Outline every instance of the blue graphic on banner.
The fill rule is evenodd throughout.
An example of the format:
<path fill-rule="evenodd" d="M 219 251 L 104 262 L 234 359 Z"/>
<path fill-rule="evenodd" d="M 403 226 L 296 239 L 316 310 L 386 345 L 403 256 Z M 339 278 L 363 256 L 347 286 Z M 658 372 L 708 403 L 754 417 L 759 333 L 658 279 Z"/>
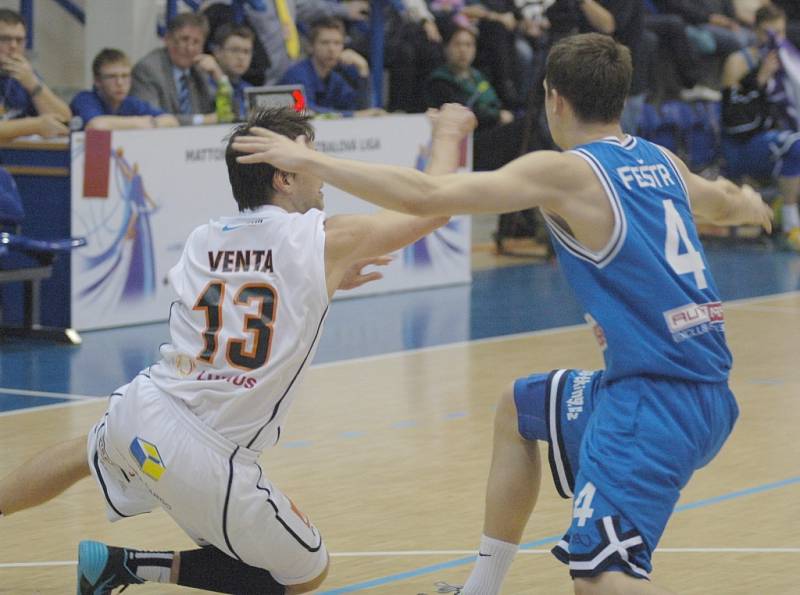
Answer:
<path fill-rule="evenodd" d="M 150 216 L 157 211 L 157 206 L 145 189 L 143 178 L 136 163 L 130 164 L 125 158 L 121 148 L 111 152 L 114 182 L 120 199 L 92 200 L 97 207 L 93 212 L 93 222 L 87 222 L 85 236 L 96 246 L 101 246 L 101 252 L 90 255 L 84 255 L 81 260 L 82 270 L 91 276 L 92 282 L 80 290 L 78 299 L 94 302 L 125 302 L 136 301 L 153 296 L 156 290 L 155 258 Z M 106 295 L 106 290 L 113 291 L 119 295 Z M 122 288 L 115 291 L 111 288 Z"/>
<path fill-rule="evenodd" d="M 432 233 L 403 249 L 403 265 L 408 268 L 423 268 L 430 267 L 433 263 L 433 254 L 464 254 L 464 250 L 454 241 L 459 238 L 461 225 L 460 221 L 452 220 Z M 424 171 L 429 161 L 431 148 L 430 144 L 420 147 L 415 164 L 415 168 L 420 171 Z"/>

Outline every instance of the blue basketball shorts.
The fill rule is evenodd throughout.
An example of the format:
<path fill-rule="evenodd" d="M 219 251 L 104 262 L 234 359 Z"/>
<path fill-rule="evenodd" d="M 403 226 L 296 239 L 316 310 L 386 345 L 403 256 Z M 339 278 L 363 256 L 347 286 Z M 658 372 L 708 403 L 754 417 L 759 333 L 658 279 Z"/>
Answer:
<path fill-rule="evenodd" d="M 800 176 L 800 134 L 793 131 L 781 131 L 775 130 L 760 133 L 743 142 L 729 138 L 723 137 L 722 144 L 722 151 L 725 161 L 724 174 L 736 180 L 746 175 L 757 178 L 771 178 L 776 176 L 795 177 Z"/>
<path fill-rule="evenodd" d="M 553 549 L 553 554 L 568 566 L 573 577 L 593 576 L 605 571 L 621 571 L 638 578 L 647 578 L 652 569 L 651 557 L 683 488 L 695 470 L 705 465 L 715 456 L 730 433 L 738 415 L 738 407 L 726 383 L 696 383 L 673 379 L 649 377 L 632 377 L 605 383 L 602 371 L 556 370 L 546 374 L 535 374 L 515 381 L 514 392 L 520 435 L 527 439 L 547 441 L 549 465 L 557 491 L 563 498 L 573 498 L 572 521 L 568 531 Z"/>

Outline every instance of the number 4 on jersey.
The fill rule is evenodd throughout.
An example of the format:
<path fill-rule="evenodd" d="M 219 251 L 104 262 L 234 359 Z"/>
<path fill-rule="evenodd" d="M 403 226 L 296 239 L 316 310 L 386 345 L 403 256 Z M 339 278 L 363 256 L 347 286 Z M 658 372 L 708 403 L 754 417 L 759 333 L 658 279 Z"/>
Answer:
<path fill-rule="evenodd" d="M 668 199 L 663 201 L 665 212 L 666 233 L 665 250 L 666 259 L 677 275 L 683 275 L 692 273 L 699 289 L 707 289 L 707 282 L 704 274 L 705 266 L 701 254 L 695 248 L 691 242 L 684 223 L 672 201 Z M 682 243 L 686 250 L 683 254 L 679 251 Z"/>

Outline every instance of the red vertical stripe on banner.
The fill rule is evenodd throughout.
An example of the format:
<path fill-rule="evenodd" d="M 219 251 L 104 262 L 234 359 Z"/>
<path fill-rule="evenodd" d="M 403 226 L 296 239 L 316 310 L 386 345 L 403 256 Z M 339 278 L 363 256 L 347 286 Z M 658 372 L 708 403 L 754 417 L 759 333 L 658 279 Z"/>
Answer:
<path fill-rule="evenodd" d="M 85 154 L 83 198 L 108 198 L 111 152 L 111 131 L 95 130 L 87 130 L 85 134 Z"/>

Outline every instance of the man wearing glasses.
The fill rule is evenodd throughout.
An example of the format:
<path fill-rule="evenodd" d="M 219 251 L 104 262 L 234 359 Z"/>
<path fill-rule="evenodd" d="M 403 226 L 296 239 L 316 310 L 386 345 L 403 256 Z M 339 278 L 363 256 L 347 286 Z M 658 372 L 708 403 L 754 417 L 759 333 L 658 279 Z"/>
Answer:
<path fill-rule="evenodd" d="M 88 129 L 101 129 L 106 130 L 178 126 L 178 121 L 176 117 L 136 97 L 129 95 L 131 87 L 131 66 L 128 57 L 118 49 L 105 48 L 99 52 L 93 61 L 94 88 L 90 91 L 83 91 L 77 94 L 70 104 L 73 113 L 79 118 L 80 124 Z"/>
<path fill-rule="evenodd" d="M 229 80 L 233 91 L 233 103 L 235 119 L 241 121 L 247 118 L 244 89 L 253 86 L 241 77 L 249 70 L 252 61 L 255 35 L 252 29 L 244 25 L 224 24 L 217 29 L 214 35 L 213 44 L 214 57 Z"/>
<path fill-rule="evenodd" d="M 188 12 L 177 15 L 168 24 L 163 47 L 153 50 L 138 62 L 133 68 L 131 94 L 177 117 L 181 125 L 204 124 L 216 123 L 214 96 L 209 86 L 209 76 L 217 83 L 225 76 L 213 56 L 201 53 L 209 30 L 206 16 Z"/>
<path fill-rule="evenodd" d="M 68 130 L 65 124 L 71 116 L 69 107 L 51 91 L 35 72 L 24 54 L 26 35 L 26 24 L 18 13 L 8 9 L 0 9 L 0 140 L 6 140 L 20 136 L 36 134 L 46 137 L 67 134 Z"/>

